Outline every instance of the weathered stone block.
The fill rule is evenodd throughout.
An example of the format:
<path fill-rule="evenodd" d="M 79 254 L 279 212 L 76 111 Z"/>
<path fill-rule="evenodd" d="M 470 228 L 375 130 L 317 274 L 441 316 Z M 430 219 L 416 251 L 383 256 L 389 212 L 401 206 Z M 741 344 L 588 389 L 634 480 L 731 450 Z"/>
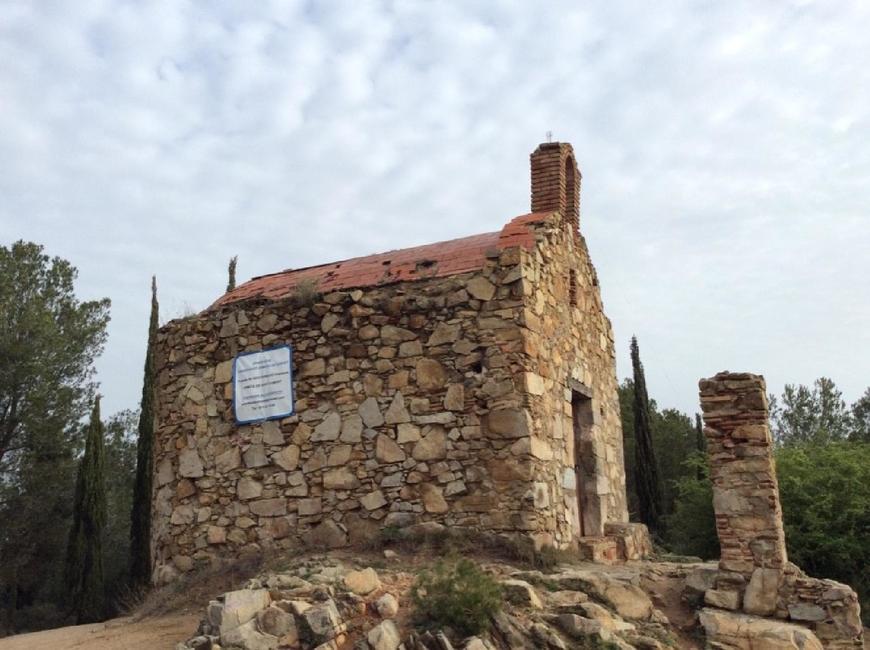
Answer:
<path fill-rule="evenodd" d="M 359 485 L 359 481 L 355 475 L 346 468 L 340 468 L 332 470 L 326 472 L 323 477 L 323 487 L 326 489 L 350 490 L 355 488 Z"/>
<path fill-rule="evenodd" d="M 196 449 L 184 448 L 179 454 L 179 475 L 183 477 L 194 478 L 202 477 L 204 474 L 202 461 Z"/>
<path fill-rule="evenodd" d="M 342 424 L 341 416 L 336 412 L 331 412 L 326 416 L 322 422 L 315 427 L 311 437 L 311 442 L 316 442 L 333 441 L 338 439 Z"/>
<path fill-rule="evenodd" d="M 376 445 L 375 456 L 377 460 L 383 463 L 393 463 L 405 461 L 406 454 L 398 444 L 388 436 L 384 434 L 380 434 L 377 438 Z"/>
<path fill-rule="evenodd" d="M 285 515 L 287 512 L 287 503 L 286 499 L 280 498 L 271 498 L 267 499 L 262 499 L 250 502 L 250 508 L 251 512 L 259 516 L 272 517 Z"/>
<path fill-rule="evenodd" d="M 417 361 L 415 369 L 416 373 L 416 381 L 421 390 L 428 391 L 435 391 L 443 388 L 447 380 L 447 374 L 443 366 L 437 360 L 426 358 L 422 358 Z"/>

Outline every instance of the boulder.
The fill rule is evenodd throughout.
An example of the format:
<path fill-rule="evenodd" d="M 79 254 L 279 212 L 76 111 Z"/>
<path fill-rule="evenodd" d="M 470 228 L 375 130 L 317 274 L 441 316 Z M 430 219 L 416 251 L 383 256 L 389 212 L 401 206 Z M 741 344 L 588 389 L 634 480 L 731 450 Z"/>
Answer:
<path fill-rule="evenodd" d="M 399 609 L 399 604 L 394 594 L 386 593 L 376 600 L 374 604 L 374 608 L 382 618 L 391 618 L 395 617 Z"/>
<path fill-rule="evenodd" d="M 576 639 L 583 639 L 587 637 L 594 637 L 603 642 L 607 642 L 611 640 L 612 635 L 600 622 L 574 614 L 567 613 L 558 615 L 556 620 L 559 627 L 567 636 Z"/>
<path fill-rule="evenodd" d="M 553 579 L 562 589 L 583 591 L 594 595 L 613 609 L 623 618 L 648 620 L 653 612 L 653 605 L 646 593 L 637 586 L 623 582 L 603 573 L 592 571 L 575 570 L 555 575 Z"/>
<path fill-rule="evenodd" d="M 329 641 L 346 630 L 334 601 L 330 599 L 320 604 L 308 608 L 300 613 L 300 624 L 299 637 L 307 647 L 312 647 Z"/>
<path fill-rule="evenodd" d="M 704 593 L 704 603 L 711 606 L 729 610 L 736 610 L 740 609 L 741 599 L 741 595 L 738 591 L 710 589 Z"/>
<path fill-rule="evenodd" d="M 686 576 L 682 596 L 684 600 L 693 605 L 698 605 L 702 603 L 704 599 L 704 593 L 708 590 L 715 588 L 716 580 L 718 573 L 718 567 L 714 564 L 699 566 L 693 570 Z"/>
<path fill-rule="evenodd" d="M 580 604 L 589 601 L 588 595 L 580 591 L 558 590 L 546 594 L 547 599 L 551 607 L 564 610 L 576 610 Z"/>
<path fill-rule="evenodd" d="M 525 581 L 516 579 L 501 580 L 501 584 L 505 597 L 510 603 L 534 609 L 543 609 L 543 603 L 532 585 Z"/>
<path fill-rule="evenodd" d="M 706 608 L 701 611 L 699 618 L 705 632 L 708 644 L 714 647 L 721 647 L 738 650 L 749 650 L 761 648 L 768 650 L 822 650 L 823 646 L 817 637 L 809 630 L 803 627 L 781 621 L 756 617 L 713 609 Z"/>
<path fill-rule="evenodd" d="M 251 620 L 226 632 L 221 634 L 221 644 L 224 646 L 239 647 L 248 650 L 274 650 L 278 648 L 278 637 L 260 632 L 257 628 L 257 621 Z"/>
<path fill-rule="evenodd" d="M 372 650 L 397 650 L 402 642 L 397 628 L 392 620 L 385 620 L 370 630 L 366 636 L 368 643 Z"/>
<path fill-rule="evenodd" d="M 590 619 L 601 623 L 602 627 L 607 630 L 620 632 L 625 631 L 631 631 L 635 629 L 634 625 L 625 621 L 611 613 L 607 608 L 592 602 L 585 602 L 579 606 L 585 616 Z"/>
<path fill-rule="evenodd" d="M 268 589 L 244 589 L 228 592 L 224 596 L 223 608 L 220 617 L 220 627 L 221 637 L 226 632 L 254 619 L 258 612 L 268 607 L 272 601 Z"/>
<path fill-rule="evenodd" d="M 274 605 L 272 605 L 257 613 L 257 624 L 260 631 L 264 633 L 278 637 L 284 637 L 291 636 L 298 637 L 295 620 L 293 615 Z"/>
<path fill-rule="evenodd" d="M 364 596 L 381 588 L 381 584 L 377 572 L 370 567 L 363 570 L 357 571 L 350 571 L 344 577 L 344 583 L 346 588 L 353 593 Z"/>

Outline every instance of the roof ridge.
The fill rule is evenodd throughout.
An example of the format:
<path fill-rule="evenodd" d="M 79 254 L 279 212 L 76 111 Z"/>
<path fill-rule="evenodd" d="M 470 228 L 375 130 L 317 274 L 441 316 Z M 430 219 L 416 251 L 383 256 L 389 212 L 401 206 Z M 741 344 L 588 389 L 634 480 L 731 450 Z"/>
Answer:
<path fill-rule="evenodd" d="M 531 248 L 534 244 L 534 236 L 530 226 L 537 221 L 544 221 L 552 212 L 539 212 L 520 215 L 510 220 L 499 230 L 396 249 L 298 268 L 289 268 L 274 273 L 255 276 L 217 299 L 208 309 L 214 309 L 230 303 L 256 298 L 276 300 L 289 297 L 301 281 L 317 280 L 319 290 L 324 292 L 353 287 L 381 286 L 397 282 L 455 275 L 483 268 L 487 257 L 492 251 L 517 246 Z M 427 262 L 425 275 L 420 273 L 422 262 Z"/>

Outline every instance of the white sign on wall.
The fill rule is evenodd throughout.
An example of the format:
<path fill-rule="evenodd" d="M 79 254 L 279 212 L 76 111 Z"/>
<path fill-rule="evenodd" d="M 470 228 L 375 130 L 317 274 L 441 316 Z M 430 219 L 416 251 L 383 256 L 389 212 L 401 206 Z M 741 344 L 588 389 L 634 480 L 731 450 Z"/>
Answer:
<path fill-rule="evenodd" d="M 233 374 L 233 402 L 236 421 L 241 424 L 271 419 L 278 419 L 291 415 L 294 409 L 292 383 L 292 349 L 287 345 L 260 351 L 241 354 L 234 359 Z"/>

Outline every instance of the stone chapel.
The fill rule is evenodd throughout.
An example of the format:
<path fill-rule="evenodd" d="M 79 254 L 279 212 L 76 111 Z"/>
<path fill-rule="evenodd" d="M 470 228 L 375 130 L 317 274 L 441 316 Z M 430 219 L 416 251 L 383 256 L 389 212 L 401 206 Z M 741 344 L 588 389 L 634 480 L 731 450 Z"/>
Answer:
<path fill-rule="evenodd" d="M 577 547 L 594 561 L 641 557 L 649 545 L 643 526 L 628 524 L 620 417 L 612 330 L 603 308 L 597 276 L 579 227 L 581 175 L 570 143 L 542 143 L 531 155 L 531 211 L 508 220 L 500 231 L 256 277 L 222 296 L 202 313 L 166 324 L 158 333 L 152 545 L 156 571 L 187 572 L 199 562 L 305 541 L 330 548 L 369 538 L 381 529 L 434 521 L 450 527 L 468 527 L 533 541 L 536 546 Z M 280 347 L 290 348 L 292 373 L 292 413 L 279 418 L 240 422 L 234 410 L 234 361 L 244 354 Z"/>

